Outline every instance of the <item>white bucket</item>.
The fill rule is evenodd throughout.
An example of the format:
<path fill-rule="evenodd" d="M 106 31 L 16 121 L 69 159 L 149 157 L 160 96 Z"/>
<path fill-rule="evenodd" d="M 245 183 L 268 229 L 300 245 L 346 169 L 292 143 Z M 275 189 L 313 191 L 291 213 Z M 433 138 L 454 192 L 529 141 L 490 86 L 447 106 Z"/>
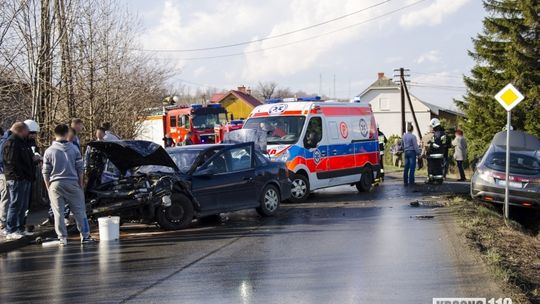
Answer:
<path fill-rule="evenodd" d="M 119 239 L 119 235 L 120 217 L 116 216 L 111 216 L 105 217 L 98 218 L 99 230 L 100 241 L 113 241 Z"/>

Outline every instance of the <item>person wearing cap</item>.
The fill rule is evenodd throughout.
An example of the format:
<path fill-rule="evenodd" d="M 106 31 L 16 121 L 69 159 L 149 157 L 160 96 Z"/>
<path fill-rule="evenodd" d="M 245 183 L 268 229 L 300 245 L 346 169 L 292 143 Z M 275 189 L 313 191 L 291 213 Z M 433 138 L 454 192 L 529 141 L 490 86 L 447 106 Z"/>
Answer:
<path fill-rule="evenodd" d="M 33 153 L 36 155 L 40 155 L 40 150 L 37 143 L 37 136 L 40 131 L 40 127 L 38 123 L 34 120 L 30 119 L 24 121 L 24 124 L 28 127 L 29 133 L 27 139 L 28 143 L 31 148 Z"/>

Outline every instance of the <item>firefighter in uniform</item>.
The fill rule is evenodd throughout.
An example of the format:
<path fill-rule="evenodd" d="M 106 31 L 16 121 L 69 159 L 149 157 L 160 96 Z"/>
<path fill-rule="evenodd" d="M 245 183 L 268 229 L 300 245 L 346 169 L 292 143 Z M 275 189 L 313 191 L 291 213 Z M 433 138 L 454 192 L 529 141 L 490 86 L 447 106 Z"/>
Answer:
<path fill-rule="evenodd" d="M 444 177 L 445 155 L 447 154 L 448 146 L 448 139 L 444 129 L 441 125 L 439 119 L 435 118 L 430 121 L 430 126 L 431 132 L 430 132 L 424 136 L 422 141 L 423 149 L 422 155 L 427 158 L 428 177 L 425 183 L 442 183 Z"/>
<path fill-rule="evenodd" d="M 380 154 L 379 158 L 380 164 L 380 174 L 381 180 L 384 180 L 384 154 L 385 146 L 387 143 L 387 139 L 384 133 L 379 129 L 379 125 L 377 125 L 378 136 L 379 148 Z"/>

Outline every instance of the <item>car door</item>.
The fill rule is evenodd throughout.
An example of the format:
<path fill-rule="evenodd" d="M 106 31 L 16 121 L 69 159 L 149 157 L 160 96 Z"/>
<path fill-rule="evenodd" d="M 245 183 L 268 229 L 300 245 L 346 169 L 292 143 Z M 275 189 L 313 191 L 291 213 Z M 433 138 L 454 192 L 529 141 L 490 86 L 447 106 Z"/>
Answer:
<path fill-rule="evenodd" d="M 256 199 L 256 188 L 254 182 L 253 153 L 253 145 L 250 143 L 231 146 L 224 149 L 217 153 L 193 173 L 192 178 L 192 193 L 199 202 L 204 213 L 221 212 L 238 209 L 251 206 Z"/>
<path fill-rule="evenodd" d="M 328 170 L 328 148 L 327 139 L 323 127 L 323 121 L 321 116 L 314 116 L 309 120 L 303 141 L 304 146 L 306 149 L 306 155 L 307 165 L 311 173 L 316 173 L 317 180 L 312 182 L 313 189 L 323 187 L 329 182 L 325 178 L 325 174 Z"/>

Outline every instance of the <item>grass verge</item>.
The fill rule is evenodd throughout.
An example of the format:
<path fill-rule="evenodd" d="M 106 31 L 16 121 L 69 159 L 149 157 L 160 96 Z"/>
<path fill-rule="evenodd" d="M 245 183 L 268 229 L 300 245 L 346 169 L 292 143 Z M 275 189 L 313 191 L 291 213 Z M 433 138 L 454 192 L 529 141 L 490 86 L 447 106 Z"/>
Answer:
<path fill-rule="evenodd" d="M 502 280 L 508 288 L 514 303 L 527 303 L 540 304 L 540 236 L 535 229 L 529 229 L 516 222 L 510 221 L 508 227 L 504 222 L 503 217 L 491 206 L 482 204 L 465 197 L 455 197 L 450 200 L 450 206 L 458 219 L 458 224 L 464 229 L 467 242 L 471 247 L 480 253 L 483 259 L 497 279 Z"/>

